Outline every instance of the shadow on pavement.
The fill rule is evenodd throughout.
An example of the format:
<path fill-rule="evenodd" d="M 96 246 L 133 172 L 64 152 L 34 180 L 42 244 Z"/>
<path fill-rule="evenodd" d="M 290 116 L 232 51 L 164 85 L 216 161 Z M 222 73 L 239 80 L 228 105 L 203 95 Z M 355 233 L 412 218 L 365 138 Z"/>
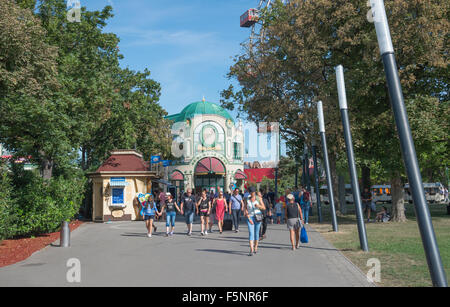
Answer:
<path fill-rule="evenodd" d="M 213 249 L 197 249 L 196 251 L 206 252 L 223 253 L 228 254 L 232 254 L 244 256 L 244 255 L 247 256 L 248 254 L 248 252 L 242 252 L 229 250 Z"/>

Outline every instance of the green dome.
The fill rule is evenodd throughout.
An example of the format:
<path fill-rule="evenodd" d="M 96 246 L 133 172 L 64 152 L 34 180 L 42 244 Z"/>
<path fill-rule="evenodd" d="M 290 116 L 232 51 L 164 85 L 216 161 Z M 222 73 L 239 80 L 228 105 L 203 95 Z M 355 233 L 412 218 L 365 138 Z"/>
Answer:
<path fill-rule="evenodd" d="M 166 117 L 166 119 L 171 120 L 175 122 L 181 122 L 194 117 L 197 115 L 216 115 L 221 116 L 227 119 L 230 119 L 233 123 L 235 122 L 232 116 L 223 108 L 217 104 L 205 101 L 196 102 L 192 103 L 187 106 L 178 114 L 171 115 Z"/>

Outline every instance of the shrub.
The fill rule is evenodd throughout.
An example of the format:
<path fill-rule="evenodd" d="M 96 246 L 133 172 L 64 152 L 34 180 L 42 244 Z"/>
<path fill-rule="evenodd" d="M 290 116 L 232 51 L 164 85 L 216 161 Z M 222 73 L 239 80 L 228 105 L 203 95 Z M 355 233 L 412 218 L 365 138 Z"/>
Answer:
<path fill-rule="evenodd" d="M 60 176 L 46 181 L 36 174 L 28 173 L 26 177 L 20 178 L 22 185 L 18 186 L 14 198 L 14 202 L 15 230 L 14 236 L 36 235 L 56 231 L 59 227 L 62 221 L 68 221 L 75 216 L 80 208 L 84 194 L 85 182 L 85 178 L 81 176 L 66 178 Z"/>
<path fill-rule="evenodd" d="M 11 197 L 12 187 L 10 179 L 5 168 L 4 164 L 0 162 L 0 242 L 5 239 L 13 235 L 15 231 L 14 228 L 14 217 L 12 211 L 12 202 Z"/>

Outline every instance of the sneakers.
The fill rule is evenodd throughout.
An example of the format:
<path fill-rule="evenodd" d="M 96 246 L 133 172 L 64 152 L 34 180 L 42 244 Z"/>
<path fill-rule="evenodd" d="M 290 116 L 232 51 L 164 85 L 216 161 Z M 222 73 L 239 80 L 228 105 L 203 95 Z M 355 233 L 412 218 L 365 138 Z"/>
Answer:
<path fill-rule="evenodd" d="M 205 235 L 204 232 L 201 232 L 201 235 L 204 236 Z"/>
<path fill-rule="evenodd" d="M 192 232 L 188 232 L 187 234 L 188 236 L 192 236 Z"/>
<path fill-rule="evenodd" d="M 168 234 L 171 236 L 173 236 L 173 231 Z"/>
<path fill-rule="evenodd" d="M 208 231 L 204 231 L 206 232 L 203 234 L 208 235 Z"/>
<path fill-rule="evenodd" d="M 147 235 L 150 239 L 152 236 L 152 234 L 148 233 Z"/>

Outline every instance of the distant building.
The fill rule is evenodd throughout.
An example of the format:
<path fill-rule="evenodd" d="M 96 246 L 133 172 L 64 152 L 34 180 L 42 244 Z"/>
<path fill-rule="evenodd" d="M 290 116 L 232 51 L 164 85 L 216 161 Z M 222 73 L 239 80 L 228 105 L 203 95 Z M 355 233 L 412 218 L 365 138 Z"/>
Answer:
<path fill-rule="evenodd" d="M 275 180 L 275 169 L 273 168 L 253 168 L 251 169 L 245 169 L 245 173 L 247 177 L 246 183 L 246 187 L 247 187 L 251 185 L 256 185 L 258 189 L 262 188 L 266 188 L 265 186 L 261 187 L 261 183 L 264 178 Z"/>
<path fill-rule="evenodd" d="M 243 188 L 245 178 L 243 157 L 244 139 L 241 122 L 237 126 L 233 117 L 224 109 L 218 105 L 207 101 L 203 101 L 191 103 L 183 109 L 180 113 L 166 117 L 173 122 L 173 140 L 172 153 L 179 156 L 178 160 L 172 162 L 168 169 L 167 179 L 176 186 L 178 191 L 184 191 L 189 187 L 198 192 L 204 189 L 217 191 L 217 187 L 225 191 L 235 186 Z"/>
<path fill-rule="evenodd" d="M 18 158 L 13 162 L 15 163 L 24 165 L 24 170 L 33 170 L 38 168 L 38 165 L 30 162 L 29 159 L 25 158 Z M 0 158 L 2 159 L 9 160 L 14 156 L 10 152 L 6 150 L 2 144 L 0 144 Z"/>
<path fill-rule="evenodd" d="M 143 160 L 142 154 L 134 150 L 115 150 L 110 153 L 110 157 L 99 167 L 95 173 L 89 174 L 93 185 L 93 208 L 92 217 L 94 221 L 138 220 L 142 218 L 139 214 L 140 210 L 140 206 L 137 201 L 136 193 L 152 193 L 152 182 L 156 181 L 160 178 L 161 170 L 156 168 L 162 165 L 151 165 Z"/>

